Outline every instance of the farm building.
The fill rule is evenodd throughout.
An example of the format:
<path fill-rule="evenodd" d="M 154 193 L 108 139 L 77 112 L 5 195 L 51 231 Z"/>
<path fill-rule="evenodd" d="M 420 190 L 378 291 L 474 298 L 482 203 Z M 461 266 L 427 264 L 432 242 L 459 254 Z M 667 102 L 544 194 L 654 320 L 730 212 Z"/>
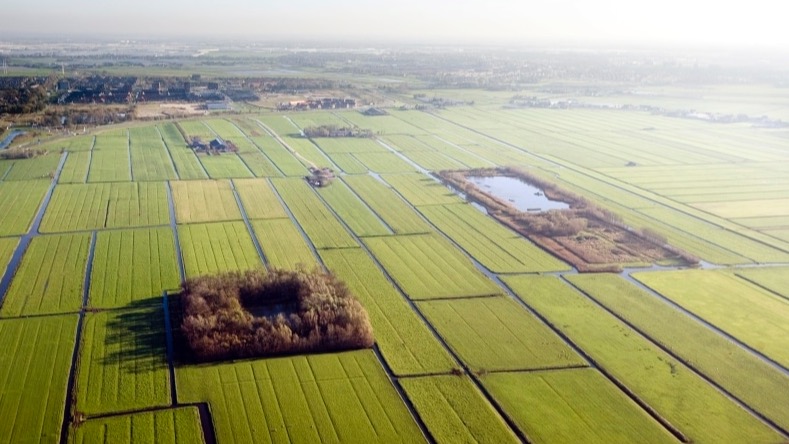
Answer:
<path fill-rule="evenodd" d="M 333 170 L 327 167 L 322 168 L 310 167 L 309 169 L 310 175 L 305 177 L 308 183 L 314 187 L 325 187 L 331 184 L 335 178 L 335 175 Z"/>
<path fill-rule="evenodd" d="M 193 149 L 196 153 L 203 152 L 210 154 L 219 154 L 227 152 L 237 152 L 238 150 L 234 143 L 228 140 L 224 140 L 220 138 L 216 138 L 207 143 L 203 142 L 200 137 L 194 137 L 190 138 L 189 147 Z"/>

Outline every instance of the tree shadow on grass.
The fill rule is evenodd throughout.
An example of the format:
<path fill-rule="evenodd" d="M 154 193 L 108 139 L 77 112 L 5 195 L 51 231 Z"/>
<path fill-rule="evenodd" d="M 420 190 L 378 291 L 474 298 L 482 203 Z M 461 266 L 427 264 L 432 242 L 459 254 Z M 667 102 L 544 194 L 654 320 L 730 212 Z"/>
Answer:
<path fill-rule="evenodd" d="M 166 336 L 163 305 L 161 296 L 135 301 L 120 309 L 89 315 L 94 318 L 92 322 L 101 322 L 106 318 L 106 335 L 104 339 L 104 350 L 103 365 L 118 366 L 121 372 L 130 373 L 145 373 L 155 371 L 167 367 Z"/>

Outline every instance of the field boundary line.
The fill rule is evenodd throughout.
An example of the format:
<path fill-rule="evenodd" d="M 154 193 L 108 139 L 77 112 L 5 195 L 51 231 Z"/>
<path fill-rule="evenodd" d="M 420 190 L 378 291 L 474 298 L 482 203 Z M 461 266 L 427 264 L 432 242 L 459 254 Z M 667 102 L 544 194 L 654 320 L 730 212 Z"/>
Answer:
<path fill-rule="evenodd" d="M 241 214 L 244 223 L 250 235 L 252 241 L 259 257 L 265 267 L 268 268 L 269 263 L 265 254 L 259 242 L 248 217 L 240 196 L 235 186 L 234 179 L 230 179 L 229 183 L 236 202 Z"/>
<path fill-rule="evenodd" d="M 679 362 L 687 369 L 710 385 L 724 396 L 755 417 L 781 434 L 786 438 L 789 438 L 789 431 L 780 426 L 744 401 L 723 387 L 718 383 L 684 358 L 660 342 L 654 339 L 648 334 L 625 318 L 607 307 L 593 296 L 562 276 L 561 280 L 575 291 L 583 296 L 625 325 L 641 337 L 659 349 Z"/>
<path fill-rule="evenodd" d="M 164 139 L 164 138 L 160 130 L 158 125 L 153 125 L 157 132 L 160 138 L 162 144 L 162 148 L 164 149 L 167 154 L 170 161 L 170 165 L 175 173 L 177 180 L 181 180 L 180 173 L 174 161 L 174 159 L 170 150 Z"/>
<path fill-rule="evenodd" d="M 506 413 L 503 408 L 487 390 L 481 382 L 478 377 L 449 345 L 428 320 L 413 300 L 408 297 L 403 289 L 394 279 L 377 258 L 372 253 L 364 242 L 357 236 L 351 232 L 347 224 L 343 219 L 339 218 L 332 208 L 328 206 L 321 196 L 313 188 L 313 191 L 329 210 L 340 222 L 343 226 L 351 235 L 379 270 L 405 301 L 438 342 L 455 362 L 463 370 L 464 374 L 468 375 L 473 384 L 496 411 L 505 423 L 518 438 L 522 441 L 528 443 L 532 442 L 526 435 L 517 425 L 513 418 Z"/>

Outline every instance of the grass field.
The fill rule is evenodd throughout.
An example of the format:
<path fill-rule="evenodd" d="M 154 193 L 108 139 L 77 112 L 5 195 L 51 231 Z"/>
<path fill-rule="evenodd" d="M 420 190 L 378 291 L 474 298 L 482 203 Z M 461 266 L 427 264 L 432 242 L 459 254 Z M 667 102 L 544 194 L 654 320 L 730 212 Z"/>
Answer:
<path fill-rule="evenodd" d="M 783 298 L 728 273 L 712 271 L 690 270 L 684 271 L 657 273 L 635 273 L 634 277 L 659 293 L 757 350 L 785 366 L 789 366 L 789 326 L 785 321 L 789 315 L 789 303 Z"/>
<path fill-rule="evenodd" d="M 0 311 L 0 315 L 7 317 L 25 315 L 75 312 L 82 306 L 83 284 L 90 241 L 90 235 L 58 235 L 37 237 L 32 240 L 13 279 Z"/>
<path fill-rule="evenodd" d="M 604 369 L 626 386 L 689 439 L 697 443 L 741 442 L 760 443 L 781 442 L 781 437 L 766 425 L 748 413 L 687 368 L 589 300 L 554 277 L 519 276 L 504 279 L 521 298 L 555 325 Z"/>
<path fill-rule="evenodd" d="M 310 269 L 318 265 L 318 262 L 302 235 L 294 225 L 292 221 L 287 219 L 275 219 L 257 220 L 250 222 L 269 265 L 279 268 L 290 269 L 295 269 L 302 265 Z"/>
<path fill-rule="evenodd" d="M 211 179 L 237 178 L 252 177 L 255 176 L 238 155 L 229 153 L 218 155 L 199 155 L 198 158 L 209 175 Z"/>
<path fill-rule="evenodd" d="M 518 373 L 499 373 L 482 376 L 484 385 L 512 418 L 531 442 L 538 443 L 560 442 L 609 443 L 668 443 L 677 441 L 671 434 L 596 370 L 588 368 L 567 370 Z"/>
<path fill-rule="evenodd" d="M 3 210 L 0 214 L 0 235 L 19 235 L 27 232 L 50 185 L 49 181 L 39 180 L 41 181 L 7 182 L 0 183 L 0 206 Z"/>
<path fill-rule="evenodd" d="M 508 229 L 468 204 L 456 204 L 452 205 L 433 205 L 420 207 L 419 211 L 432 223 L 484 266 L 493 272 L 502 273 L 546 272 L 568 270 L 568 266 L 517 234 Z"/>
<path fill-rule="evenodd" d="M 131 310 L 117 310 L 86 314 L 84 324 L 76 384 L 77 394 L 77 411 L 89 415 L 113 412 L 120 412 L 159 406 L 167 406 L 170 402 L 169 379 L 165 353 L 164 321 L 161 305 L 152 308 Z"/>
<path fill-rule="evenodd" d="M 168 228 L 108 231 L 98 233 L 91 279 L 89 306 L 95 308 L 116 308 L 128 306 L 130 303 L 162 295 L 165 289 L 177 289 L 180 283 L 173 232 Z"/>
<path fill-rule="evenodd" d="M 242 218 L 229 181 L 223 180 L 209 180 L 205 181 L 185 181 L 171 182 L 172 191 L 176 213 L 176 219 L 179 224 L 184 223 L 213 222 L 218 221 L 241 220 Z"/>
<path fill-rule="evenodd" d="M 160 134 L 153 125 L 144 127 L 133 128 L 129 130 L 130 142 L 130 148 L 132 163 L 132 169 L 135 181 L 157 181 L 177 179 L 175 168 L 173 163 Z"/>
<path fill-rule="evenodd" d="M 399 382 L 427 426 L 428 430 L 437 442 L 472 442 L 498 444 L 520 442 L 494 409 L 466 376 L 439 376 L 408 378 L 399 379 Z"/>
<path fill-rule="evenodd" d="M 513 370 L 529 370 L 586 365 L 585 361 L 544 324 L 508 297 L 494 297 L 422 302 L 418 303 L 418 307 L 449 345 L 473 371 Z"/>
<path fill-rule="evenodd" d="M 350 187 L 396 234 L 425 233 L 432 231 L 431 227 L 406 203 L 391 189 L 373 177 L 364 175 L 365 176 L 345 176 L 343 179 Z"/>
<path fill-rule="evenodd" d="M 246 213 L 249 219 L 268 219 L 287 218 L 288 214 L 283 207 L 268 181 L 264 179 L 238 179 L 233 182 L 240 197 Z"/>
<path fill-rule="evenodd" d="M 0 320 L 0 373 L 0 414 L 4 418 L 0 423 L 0 441 L 7 443 L 25 443 L 58 442 L 64 413 L 69 368 L 76 335 L 77 315 L 19 319 Z"/>
<path fill-rule="evenodd" d="M 456 363 L 404 299 L 376 266 L 372 259 L 362 249 L 340 249 L 338 250 L 322 250 L 320 254 L 328 269 L 345 282 L 361 302 L 367 311 L 374 329 L 376 341 L 387 363 L 395 374 L 402 375 L 447 372 L 457 367 Z"/>
<path fill-rule="evenodd" d="M 10 170 L 5 174 L 4 181 L 18 181 L 40 179 L 52 179 L 60 161 L 60 155 L 55 153 L 50 153 L 43 156 L 27 159 L 21 159 L 13 161 L 13 165 Z"/>
<path fill-rule="evenodd" d="M 122 444 L 145 443 L 170 444 L 187 444 L 204 442 L 198 411 L 197 407 L 184 407 L 172 409 L 95 419 L 91 419 L 72 429 L 69 438 L 69 444 Z"/>
<path fill-rule="evenodd" d="M 70 152 L 67 158 L 59 178 L 58 183 L 85 183 L 87 176 L 91 158 L 91 152 Z"/>
<path fill-rule="evenodd" d="M 789 268 L 783 267 L 755 269 L 742 269 L 735 271 L 736 275 L 784 297 L 789 300 Z"/>
<path fill-rule="evenodd" d="M 474 268 L 473 264 L 449 243 L 437 235 L 409 235 L 401 236 L 368 238 L 364 241 L 406 294 L 413 299 L 450 298 L 499 294 L 502 290 Z"/>
<path fill-rule="evenodd" d="M 310 186 L 303 179 L 279 179 L 271 179 L 274 187 L 317 249 L 332 248 L 354 248 L 359 246 L 336 218 L 314 193 Z"/>
<path fill-rule="evenodd" d="M 206 274 L 228 271 L 252 269 L 263 265 L 258 255 L 248 231 L 243 222 L 221 222 L 219 223 L 180 225 L 178 229 L 185 270 L 188 277 L 194 277 Z"/>
<path fill-rule="evenodd" d="M 388 183 L 407 200 L 414 206 L 451 204 L 464 202 L 459 197 L 448 188 L 442 184 L 427 176 L 420 174 L 393 174 L 383 176 L 384 180 Z"/>
<path fill-rule="evenodd" d="M 372 352 L 368 351 L 352 352 L 245 361 L 204 366 L 178 367 L 178 389 L 187 402 L 208 401 L 211 405 L 218 442 L 248 443 L 291 442 L 295 443 L 342 442 L 388 443 L 393 442 L 425 442 L 422 434 Z"/>
<path fill-rule="evenodd" d="M 336 181 L 329 187 L 320 188 L 318 192 L 326 201 L 337 214 L 349 227 L 357 236 L 371 236 L 392 234 L 392 232 L 370 208 L 342 181 Z"/>
<path fill-rule="evenodd" d="M 207 178 L 207 174 L 196 156 L 193 152 L 187 145 L 177 128 L 173 123 L 166 123 L 156 126 L 172 158 L 178 175 L 182 179 L 203 179 Z"/>
<path fill-rule="evenodd" d="M 82 184 L 60 185 L 56 187 L 42 222 L 41 232 L 60 232 L 109 228 L 125 228 L 162 225 L 170 223 L 166 190 L 166 184 L 158 182 L 146 182 L 130 183 Z"/>
<path fill-rule="evenodd" d="M 785 429 L 789 429 L 789 411 L 782 400 L 789 398 L 789 378 L 772 366 L 691 318 L 682 314 L 664 302 L 616 276 L 602 275 L 578 275 L 567 277 L 572 283 L 656 341 L 674 353 L 731 393 Z"/>
<path fill-rule="evenodd" d="M 14 252 L 19 242 L 19 238 L 0 238 L 0 275 L 2 275 L 11 259 Z"/>

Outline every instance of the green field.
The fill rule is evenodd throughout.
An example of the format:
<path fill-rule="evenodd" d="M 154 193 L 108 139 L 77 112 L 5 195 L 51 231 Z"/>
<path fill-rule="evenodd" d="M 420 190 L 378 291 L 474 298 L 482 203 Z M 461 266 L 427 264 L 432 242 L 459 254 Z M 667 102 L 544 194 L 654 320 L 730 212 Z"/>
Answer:
<path fill-rule="evenodd" d="M 168 228 L 124 230 L 100 232 L 97 237 L 88 306 L 96 308 L 118 308 L 127 306 L 134 302 L 162 295 L 164 290 L 179 288 L 180 280 L 177 266 L 175 246 L 172 231 Z"/>
<path fill-rule="evenodd" d="M 288 442 L 301 443 L 328 442 L 423 442 L 424 438 L 371 351 L 352 352 L 245 361 L 205 366 L 178 367 L 178 390 L 186 402 L 208 401 L 212 406 L 212 415 L 219 442 L 248 443 Z"/>
<path fill-rule="evenodd" d="M 170 396 L 167 365 L 165 360 L 164 323 L 161 306 L 152 308 L 131 310 L 117 310 L 86 314 L 84 322 L 76 383 L 77 395 L 77 411 L 89 415 L 113 412 L 121 412 L 151 407 L 170 405 Z"/>
<path fill-rule="evenodd" d="M 124 415 L 89 420 L 72 429 L 68 439 L 70 444 L 126 444 L 141 443 L 174 444 L 188 444 L 204 442 L 198 411 L 196 407 L 185 407 L 174 409 Z"/>
<path fill-rule="evenodd" d="M 388 364 L 396 375 L 421 374 L 447 372 L 458 366 L 452 358 L 408 304 L 403 296 L 399 294 L 367 254 L 360 249 L 341 249 L 337 250 L 322 250 L 320 254 L 328 269 L 344 281 L 359 299 L 369 314 L 376 336 L 376 342 Z"/>
<path fill-rule="evenodd" d="M 178 82 L 216 82 L 224 88 L 258 91 L 259 101 L 234 101 L 232 112 L 208 112 L 185 120 L 164 115 L 183 104 L 129 104 L 138 112 L 163 114 L 97 128 L 79 123 L 82 111 L 63 113 L 70 122 L 59 129 L 33 125 L 7 151 L 30 148 L 31 158 L 0 159 L 0 273 L 8 284 L 0 294 L 0 443 L 60 442 L 64 433 L 70 443 L 420 442 L 641 443 L 661 442 L 774 444 L 789 442 L 789 223 L 789 130 L 789 89 L 743 83 L 751 69 L 726 78 L 708 56 L 672 64 L 671 59 L 624 64 L 627 52 L 610 53 L 591 69 L 570 65 L 570 52 L 529 53 L 522 72 L 507 74 L 508 53 L 485 49 L 432 58 L 408 48 L 379 52 L 365 46 L 356 53 L 244 45 L 179 59 L 180 67 L 164 68 L 168 55 L 126 64 L 114 56 L 98 60 L 105 77 L 125 72 L 146 88 L 152 71 Z M 181 331 L 180 265 L 186 277 L 263 268 L 324 268 L 346 284 L 368 313 L 375 341 L 372 349 L 196 363 Z M 473 205 L 437 179 L 439 170 L 517 167 L 612 212 L 630 234 L 651 229 L 669 245 L 704 260 L 697 269 L 686 269 L 667 259 L 655 267 L 615 274 L 580 273 Z M 291 101 L 353 97 L 358 109 L 284 110 Z M 27 69 L 22 56 L 9 58 L 9 70 L 47 79 L 46 67 L 62 63 L 55 55 L 40 55 Z M 238 152 L 199 155 L 188 146 L 192 138 L 232 140 Z M 371 137 L 305 137 L 301 130 L 323 124 L 369 132 Z M 337 174 L 330 186 L 314 188 L 304 179 L 310 167 L 329 167 Z M 242 79 L 240 72 L 281 73 L 261 79 Z M 443 72 L 444 56 L 459 64 Z M 582 231 L 573 242 L 595 241 Z M 720 81 L 712 85 L 698 80 L 708 75 Z M 237 319 L 206 320 L 231 326 Z M 48 120 L 64 105 L 41 114 Z M 627 67 L 608 75 L 606 66 Z M 84 104 L 98 113 L 104 104 Z M 531 107 L 532 99 L 552 107 Z"/>
<path fill-rule="evenodd" d="M 0 441 L 10 443 L 58 442 L 64 413 L 68 377 L 77 324 L 77 316 L 54 316 L 25 319 L 0 319 L 0 360 L 3 364 L 0 368 L 0 414 L 4 418 L 0 423 Z"/>
<path fill-rule="evenodd" d="M 332 186 L 319 189 L 320 195 L 357 236 L 372 236 L 393 234 L 387 226 L 383 224 L 382 220 L 374 213 L 370 209 L 347 185 L 340 181 L 336 181 Z"/>
<path fill-rule="evenodd" d="M 290 219 L 267 219 L 250 222 L 269 265 L 279 268 L 295 269 L 302 265 L 309 269 L 318 265 L 317 261 L 306 241 Z"/>
<path fill-rule="evenodd" d="M 365 242 L 377 258 L 407 295 L 413 299 L 451 298 L 499 294 L 502 290 L 475 268 L 473 264 L 449 243 L 437 235 L 408 235 L 401 236 L 366 238 Z"/>
<path fill-rule="evenodd" d="M 770 268 L 754 269 L 742 269 L 735 271 L 736 275 L 766 289 L 782 296 L 789 300 L 789 269 L 785 267 Z"/>
<path fill-rule="evenodd" d="M 288 215 L 273 190 L 269 182 L 264 179 L 239 179 L 233 181 L 242 202 L 246 214 L 249 219 L 266 219 L 287 218 Z"/>
<path fill-rule="evenodd" d="M 420 207 L 419 211 L 433 224 L 488 269 L 496 273 L 515 273 L 560 271 L 567 270 L 568 266 L 517 234 L 511 231 L 466 203 L 453 205 L 432 205 Z"/>
<path fill-rule="evenodd" d="M 789 412 L 782 400 L 789 398 L 789 377 L 757 357 L 701 324 L 682 314 L 664 302 L 616 276 L 615 275 L 579 275 L 567 277 L 569 281 L 669 350 L 675 354 L 751 407 L 755 409 L 783 428 L 789 428 Z"/>
<path fill-rule="evenodd" d="M 520 442 L 498 414 L 467 377 L 451 376 L 433 376 L 429 377 L 404 378 L 399 381 L 426 424 L 428 429 L 437 442 L 472 442 L 496 444 L 501 443 L 515 443 Z"/>
<path fill-rule="evenodd" d="M 7 317 L 25 315 L 75 312 L 82 307 L 83 284 L 90 241 L 90 235 L 58 235 L 37 237 L 32 240 L 13 279 L 0 311 L 0 316 Z"/>
<path fill-rule="evenodd" d="M 0 236 L 23 234 L 27 232 L 49 187 L 49 181 L 6 182 L 0 183 L 0 206 L 3 210 L 0 214 Z"/>
<path fill-rule="evenodd" d="M 673 436 L 609 381 L 593 369 L 574 369 L 568 370 L 515 373 L 499 373 L 482 376 L 484 385 L 512 418 L 532 443 L 562 442 L 607 443 L 666 443 L 677 442 Z"/>
<path fill-rule="evenodd" d="M 190 223 L 241 220 L 241 214 L 234 198 L 230 182 L 223 180 L 216 181 L 212 180 L 205 181 L 179 181 L 170 183 L 172 191 L 176 213 L 176 219 L 178 223 Z"/>
<path fill-rule="evenodd" d="M 586 365 L 585 361 L 544 324 L 508 297 L 458 299 L 456 300 L 420 302 L 418 307 L 447 343 L 473 371 L 516 370 L 529 370 Z"/>
<path fill-rule="evenodd" d="M 521 298 L 555 325 L 604 369 L 626 386 L 689 439 L 697 443 L 741 442 L 764 443 L 780 442 L 781 438 L 776 432 L 747 412 L 686 367 L 583 296 L 553 277 L 518 276 L 504 279 Z"/>
<path fill-rule="evenodd" d="M 256 268 L 263 265 L 258 255 L 248 231 L 243 222 L 222 222 L 218 223 L 181 225 L 178 229 L 185 270 L 188 277 L 194 277 L 202 275 L 228 271 L 238 271 Z"/>
<path fill-rule="evenodd" d="M 372 176 L 345 176 L 343 179 L 358 196 L 397 234 L 424 233 L 432 231 L 430 226 L 422 220 L 420 216 L 392 190 Z"/>
<path fill-rule="evenodd" d="M 786 367 L 789 366 L 789 325 L 785 321 L 789 315 L 789 303 L 783 298 L 728 273 L 712 271 L 692 270 L 660 273 L 636 273 L 634 277 L 664 296 Z"/>
<path fill-rule="evenodd" d="M 300 179 L 271 179 L 274 187 L 317 249 L 344 248 L 354 248 L 359 246 L 356 242 L 337 219 L 321 201 L 306 182 Z"/>
<path fill-rule="evenodd" d="M 61 232 L 107 228 L 126 228 L 147 226 L 164 225 L 170 222 L 165 184 L 157 182 L 82 184 L 66 184 L 57 186 L 43 219 L 41 227 L 41 232 Z"/>

